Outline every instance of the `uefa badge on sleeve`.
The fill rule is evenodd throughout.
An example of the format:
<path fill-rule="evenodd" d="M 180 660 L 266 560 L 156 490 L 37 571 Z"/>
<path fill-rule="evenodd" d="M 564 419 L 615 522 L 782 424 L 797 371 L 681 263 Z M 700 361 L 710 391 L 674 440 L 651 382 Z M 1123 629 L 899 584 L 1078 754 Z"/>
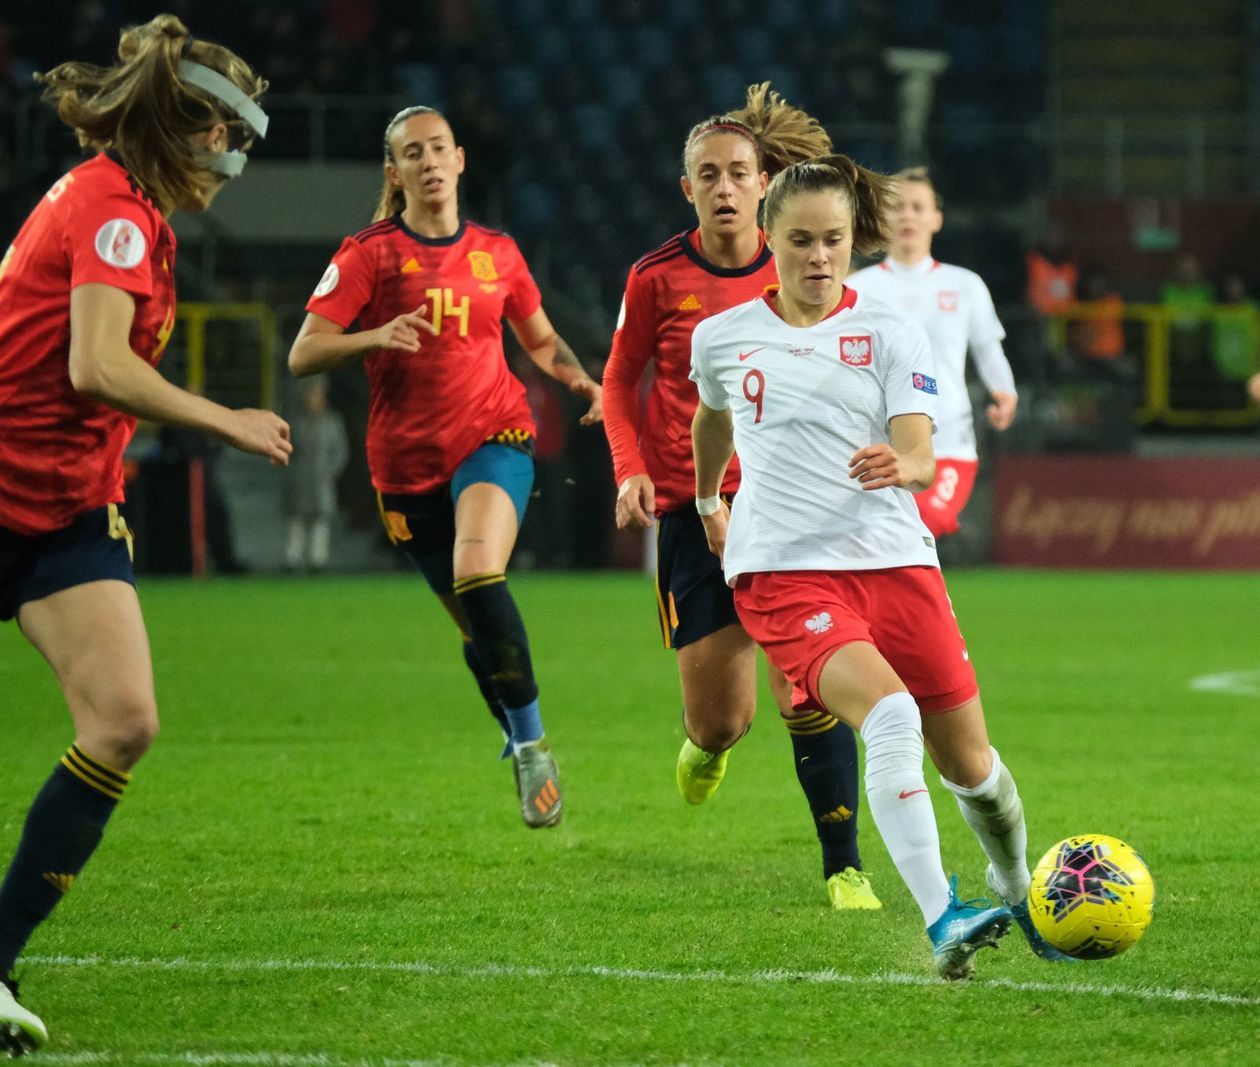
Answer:
<path fill-rule="evenodd" d="M 935 378 L 918 372 L 913 372 L 912 377 L 912 383 L 914 388 L 934 396 L 938 394 L 937 382 Z"/>

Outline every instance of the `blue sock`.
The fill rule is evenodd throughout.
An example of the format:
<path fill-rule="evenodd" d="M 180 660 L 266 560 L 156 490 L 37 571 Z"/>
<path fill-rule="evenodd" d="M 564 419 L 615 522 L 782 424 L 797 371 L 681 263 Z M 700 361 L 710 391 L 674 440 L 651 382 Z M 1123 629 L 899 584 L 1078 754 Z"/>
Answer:
<path fill-rule="evenodd" d="M 511 726 L 511 744 L 516 746 L 540 740 L 543 736 L 543 730 L 538 700 L 536 698 L 521 708 L 505 708 L 505 714 Z"/>

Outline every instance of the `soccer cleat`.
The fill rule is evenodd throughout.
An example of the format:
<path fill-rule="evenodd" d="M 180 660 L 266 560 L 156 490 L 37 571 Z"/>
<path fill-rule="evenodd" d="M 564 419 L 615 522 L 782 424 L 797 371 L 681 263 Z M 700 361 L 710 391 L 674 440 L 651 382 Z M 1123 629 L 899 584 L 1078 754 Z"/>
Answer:
<path fill-rule="evenodd" d="M 17 1002 L 17 983 L 10 979 L 0 978 L 0 1053 L 7 1053 L 10 1058 L 16 1058 L 41 1047 L 47 1042 L 47 1029 L 38 1017 Z"/>
<path fill-rule="evenodd" d="M 552 827 L 560 821 L 563 808 L 563 800 L 559 785 L 558 769 L 545 737 L 535 742 L 527 742 L 516 747 L 512 755 L 513 767 L 523 820 L 531 828 Z"/>
<path fill-rule="evenodd" d="M 882 908 L 882 903 L 874 894 L 869 878 L 865 873 L 852 867 L 847 867 L 842 871 L 831 875 L 827 880 L 827 889 L 833 907 L 837 910 L 874 910 Z"/>
<path fill-rule="evenodd" d="M 1026 938 L 1030 948 L 1036 956 L 1051 962 L 1077 963 L 1081 961 L 1058 950 L 1043 938 L 1034 926 L 1029 909 L 1027 896 L 1016 903 L 1006 902 L 1016 923 Z M 1002 895 L 995 884 L 996 880 L 994 868 L 990 864 L 986 872 L 986 881 L 990 889 L 1001 899 Z"/>
<path fill-rule="evenodd" d="M 678 756 L 676 772 L 677 785 L 681 795 L 689 804 L 698 805 L 709 799 L 717 789 L 725 774 L 729 750 L 714 754 L 699 748 L 687 737 Z"/>
<path fill-rule="evenodd" d="M 1013 918 L 1011 911 L 1006 906 L 988 907 L 988 901 L 981 899 L 962 901 L 957 897 L 957 875 L 951 879 L 949 902 L 944 912 L 927 929 L 938 973 L 948 981 L 956 981 L 970 978 L 974 969 L 972 958 L 981 947 L 995 947 L 1002 936 L 1008 932 Z"/>

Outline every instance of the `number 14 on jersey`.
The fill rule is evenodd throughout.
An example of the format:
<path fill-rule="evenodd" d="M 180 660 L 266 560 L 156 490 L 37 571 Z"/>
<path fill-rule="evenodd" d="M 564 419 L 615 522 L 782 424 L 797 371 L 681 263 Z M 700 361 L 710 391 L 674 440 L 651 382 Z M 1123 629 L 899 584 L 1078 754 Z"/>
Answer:
<path fill-rule="evenodd" d="M 427 288 L 425 292 L 425 298 L 432 310 L 432 318 L 434 329 L 439 335 L 442 331 L 444 318 L 457 318 L 459 322 L 458 337 L 467 337 L 469 327 L 470 297 L 464 296 L 457 304 L 452 288 Z"/>

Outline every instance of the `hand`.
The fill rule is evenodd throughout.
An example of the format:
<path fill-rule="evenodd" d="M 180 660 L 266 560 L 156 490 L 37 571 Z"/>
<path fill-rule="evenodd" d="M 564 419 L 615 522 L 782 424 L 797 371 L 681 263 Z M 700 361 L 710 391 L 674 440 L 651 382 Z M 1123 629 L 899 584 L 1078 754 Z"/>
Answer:
<path fill-rule="evenodd" d="M 436 336 L 438 331 L 427 316 L 427 305 L 423 304 L 413 312 L 400 315 L 372 331 L 375 348 L 418 352 L 421 346 L 420 342 L 422 333 L 426 333 L 431 336 Z"/>
<path fill-rule="evenodd" d="M 232 420 L 223 435 L 229 444 L 245 452 L 266 456 L 274 466 L 287 466 L 292 450 L 289 424 L 271 411 L 255 409 L 238 409 L 231 412 Z"/>
<path fill-rule="evenodd" d="M 1255 374 L 1247 381 L 1247 389 L 1252 401 L 1260 405 L 1260 374 Z"/>
<path fill-rule="evenodd" d="M 861 481 L 863 490 L 873 490 L 891 487 L 908 487 L 918 481 L 917 472 L 912 470 L 907 460 L 887 443 L 863 447 L 854 453 L 849 462 L 849 477 Z"/>
<path fill-rule="evenodd" d="M 616 524 L 619 529 L 632 527 L 649 528 L 654 524 L 653 515 L 655 509 L 654 484 L 646 474 L 628 477 L 619 487 L 616 508 Z"/>
<path fill-rule="evenodd" d="M 994 429 L 998 431 L 1004 431 L 1011 425 L 1014 420 L 1019 398 L 1013 394 L 1004 392 L 995 392 L 991 394 L 992 403 L 987 406 L 986 411 L 987 418 Z"/>
<path fill-rule="evenodd" d="M 602 385 L 589 378 L 581 378 L 571 382 L 569 386 L 571 392 L 589 401 L 591 407 L 579 420 L 581 425 L 586 426 L 592 425 L 602 422 Z"/>
<path fill-rule="evenodd" d="M 710 515 L 701 517 L 710 551 L 724 562 L 724 553 L 727 540 L 730 513 L 726 503 L 722 502 L 718 510 Z"/>

